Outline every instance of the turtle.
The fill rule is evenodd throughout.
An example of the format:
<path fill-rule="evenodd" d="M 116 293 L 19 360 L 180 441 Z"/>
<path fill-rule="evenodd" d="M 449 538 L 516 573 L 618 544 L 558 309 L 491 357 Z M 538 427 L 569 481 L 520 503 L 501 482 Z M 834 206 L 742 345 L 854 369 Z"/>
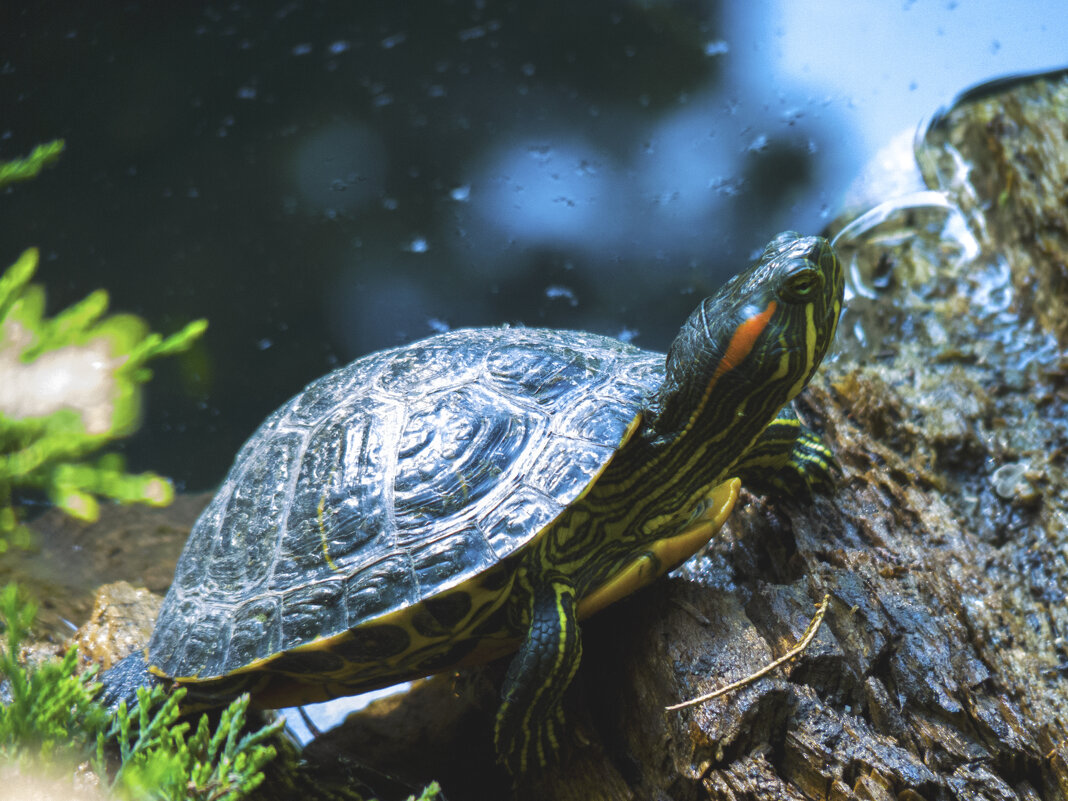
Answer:
<path fill-rule="evenodd" d="M 843 301 L 843 272 L 828 241 L 787 231 L 768 243 L 759 260 L 697 306 L 664 356 L 609 337 L 583 332 L 518 327 L 459 329 L 365 356 L 315 381 L 268 417 L 239 452 L 225 481 L 192 528 L 147 648 L 128 657 L 103 678 L 112 695 L 157 680 L 187 688 L 185 707 L 216 707 L 247 691 L 261 708 L 286 707 L 348 695 L 514 654 L 505 676 L 493 734 L 498 758 L 513 775 L 543 768 L 555 759 L 565 732 L 561 700 L 581 661 L 580 620 L 680 565 L 711 539 L 735 505 L 740 485 L 799 499 L 833 485 L 834 457 L 815 433 L 801 424 L 789 404 L 812 377 L 834 336 Z"/>

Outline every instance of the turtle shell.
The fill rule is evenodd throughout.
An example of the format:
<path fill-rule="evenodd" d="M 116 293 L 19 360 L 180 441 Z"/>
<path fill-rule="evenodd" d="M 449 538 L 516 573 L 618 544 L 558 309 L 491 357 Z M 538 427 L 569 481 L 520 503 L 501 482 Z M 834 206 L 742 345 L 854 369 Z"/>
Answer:
<path fill-rule="evenodd" d="M 368 355 L 316 381 L 270 416 L 241 449 L 222 487 L 196 523 L 183 552 L 148 648 L 149 664 L 161 675 L 201 680 L 226 675 L 308 643 L 333 638 L 466 583 L 523 548 L 589 486 L 632 430 L 632 424 L 664 378 L 664 357 L 606 337 L 576 332 L 519 328 L 457 330 L 405 346 Z"/>

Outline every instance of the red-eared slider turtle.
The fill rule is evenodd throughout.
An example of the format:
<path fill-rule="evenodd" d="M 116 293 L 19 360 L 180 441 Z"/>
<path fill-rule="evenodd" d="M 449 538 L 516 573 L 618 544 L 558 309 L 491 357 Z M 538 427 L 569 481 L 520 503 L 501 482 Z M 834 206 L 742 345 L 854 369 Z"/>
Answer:
<path fill-rule="evenodd" d="M 359 692 L 517 651 L 505 678 L 495 732 L 499 757 L 515 773 L 546 762 L 562 738 L 561 699 L 581 660 L 578 620 L 682 563 L 713 535 L 735 502 L 738 480 L 793 493 L 829 482 L 830 454 L 785 406 L 807 384 L 833 338 L 844 294 L 841 268 L 827 241 L 786 232 L 770 243 L 759 261 L 699 305 L 665 356 L 589 333 L 521 328 L 459 330 L 361 358 L 313 383 L 268 418 L 244 446 L 219 492 L 193 528 L 146 652 L 132 657 L 104 678 L 112 687 L 146 682 L 145 671 L 188 688 L 187 701 L 217 705 L 246 690 L 263 706 L 293 705 Z"/>

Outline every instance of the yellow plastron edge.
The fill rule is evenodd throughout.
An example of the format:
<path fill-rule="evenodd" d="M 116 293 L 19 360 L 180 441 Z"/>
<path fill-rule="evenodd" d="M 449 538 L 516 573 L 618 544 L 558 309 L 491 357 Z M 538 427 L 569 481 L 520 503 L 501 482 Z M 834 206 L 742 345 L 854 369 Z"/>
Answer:
<path fill-rule="evenodd" d="M 741 484 L 739 479 L 735 478 L 724 482 L 713 489 L 706 498 L 707 506 L 703 513 L 679 534 L 652 543 L 647 550 L 606 583 L 581 600 L 578 606 L 578 615 L 581 619 L 596 613 L 605 607 L 647 585 L 664 573 L 678 566 L 695 553 L 718 531 L 732 511 L 738 496 Z"/>

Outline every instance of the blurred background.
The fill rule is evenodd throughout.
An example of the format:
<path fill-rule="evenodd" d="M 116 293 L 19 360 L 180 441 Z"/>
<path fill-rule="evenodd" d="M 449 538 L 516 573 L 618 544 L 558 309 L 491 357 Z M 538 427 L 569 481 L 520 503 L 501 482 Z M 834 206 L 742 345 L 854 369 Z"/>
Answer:
<path fill-rule="evenodd" d="M 1062 0 L 936 0 L 754 0 L 748 3 L 441 0 L 377 3 L 333 2 L 4 3 L 0 11 L 0 160 L 25 155 L 40 142 L 63 136 L 68 147 L 56 168 L 0 194 L 0 266 L 36 244 L 52 313 L 101 286 L 110 290 L 113 310 L 137 312 L 165 334 L 197 316 L 210 319 L 209 334 L 193 352 L 156 368 L 141 431 L 123 446 L 131 470 L 157 469 L 192 491 L 218 484 L 238 448 L 267 414 L 314 378 L 365 353 L 457 327 L 507 323 L 591 330 L 663 351 L 698 300 L 751 260 L 783 228 L 815 234 L 847 207 L 849 193 L 865 194 L 865 167 L 910 140 L 920 122 L 969 86 L 995 77 L 1068 64 L 1068 18 Z"/>

